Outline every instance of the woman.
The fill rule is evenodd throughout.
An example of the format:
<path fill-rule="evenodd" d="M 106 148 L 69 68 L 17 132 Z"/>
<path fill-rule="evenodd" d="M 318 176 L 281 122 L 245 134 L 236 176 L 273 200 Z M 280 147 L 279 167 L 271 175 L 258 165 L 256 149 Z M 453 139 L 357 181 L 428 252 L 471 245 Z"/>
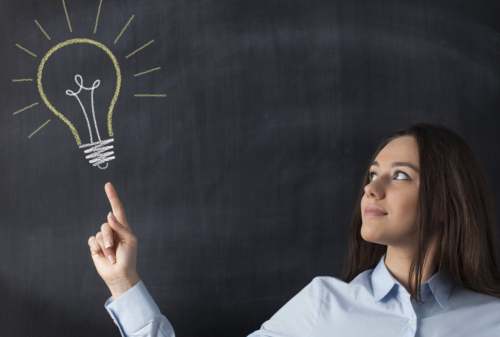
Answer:
<path fill-rule="evenodd" d="M 487 188 L 483 173 L 467 144 L 455 133 L 442 126 L 420 123 L 390 135 L 378 147 L 363 178 L 362 186 L 351 223 L 351 237 L 343 280 L 325 276 L 315 278 L 249 337 L 403 336 L 478 337 L 500 336 L 500 274 L 494 250 L 494 201 Z M 137 241 L 126 219 L 124 210 L 112 185 L 108 183 L 105 188 L 112 207 L 112 211 L 96 236 L 88 239 L 93 260 L 98 272 L 111 291 L 112 297 L 106 301 L 105 306 L 124 336 L 174 336 L 174 331 L 168 320 L 162 315 L 136 272 Z"/>

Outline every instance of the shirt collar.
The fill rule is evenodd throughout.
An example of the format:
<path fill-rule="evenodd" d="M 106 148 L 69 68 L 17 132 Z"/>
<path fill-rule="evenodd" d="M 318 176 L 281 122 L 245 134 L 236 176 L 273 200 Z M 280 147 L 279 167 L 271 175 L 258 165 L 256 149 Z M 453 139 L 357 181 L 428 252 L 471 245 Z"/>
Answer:
<path fill-rule="evenodd" d="M 371 273 L 371 281 L 374 299 L 378 302 L 384 299 L 394 287 L 404 289 L 400 282 L 394 278 L 385 265 L 385 253 L 380 259 L 378 263 Z M 440 306 L 442 308 L 446 308 L 452 289 L 452 283 L 449 277 L 446 273 L 440 271 L 435 273 L 425 282 L 421 286 L 421 291 L 423 295 L 428 294 L 434 297 Z M 426 296 L 422 296 L 424 301 L 426 301 Z"/>

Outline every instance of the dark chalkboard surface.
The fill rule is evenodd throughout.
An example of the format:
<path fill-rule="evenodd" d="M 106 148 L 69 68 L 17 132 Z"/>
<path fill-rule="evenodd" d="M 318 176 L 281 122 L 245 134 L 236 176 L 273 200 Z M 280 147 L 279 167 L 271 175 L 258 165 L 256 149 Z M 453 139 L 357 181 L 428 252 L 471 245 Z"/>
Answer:
<path fill-rule="evenodd" d="M 69 0 L 63 1 L 4 0 L 0 1 L 0 95 L 2 107 L 0 126 L 0 226 L 0 287 L 3 299 L 0 320 L 1 336 L 119 336 L 118 331 L 102 306 L 109 295 L 94 269 L 88 253 L 87 238 L 97 231 L 109 209 L 102 188 L 107 180 L 115 184 L 127 208 L 130 222 L 139 237 L 139 273 L 161 308 L 173 323 L 178 336 L 246 336 L 317 275 L 339 275 L 346 248 L 346 229 L 362 173 L 377 142 L 389 132 L 417 121 L 440 122 L 463 134 L 484 164 L 494 191 L 498 191 L 500 84 L 500 1 L 398 1 L 192 0 L 103 0 Z M 71 129 L 44 104 L 36 87 L 37 69 L 43 57 L 54 45 L 75 38 L 89 38 L 107 45 L 119 61 L 123 80 L 113 115 L 113 158 L 104 171 L 87 163 Z M 111 58 L 91 44 L 78 44 L 74 50 L 60 49 L 57 57 L 46 62 L 47 95 L 76 118 L 82 116 L 75 98 L 65 95 L 66 89 L 77 90 L 74 75 L 80 73 L 87 87 L 100 78 L 101 86 L 95 90 L 96 113 L 104 113 L 117 81 Z M 85 119 L 73 124 L 86 131 Z M 136 94 L 154 94 L 159 96 L 138 98 Z M 114 44 L 125 24 L 130 23 Z"/>

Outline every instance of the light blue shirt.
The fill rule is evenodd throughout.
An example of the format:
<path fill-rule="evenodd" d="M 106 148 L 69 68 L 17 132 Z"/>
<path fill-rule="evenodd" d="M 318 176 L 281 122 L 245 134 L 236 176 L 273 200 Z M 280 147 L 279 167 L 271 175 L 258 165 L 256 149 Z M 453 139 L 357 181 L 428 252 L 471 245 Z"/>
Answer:
<path fill-rule="evenodd" d="M 348 283 L 333 277 L 325 276 L 316 277 L 282 307 L 268 320 L 263 323 L 258 331 L 254 332 L 247 337 L 392 337 L 500 337 L 500 299 L 454 286 L 443 273 L 436 273 L 421 286 L 423 303 L 418 303 L 412 299 L 407 291 L 392 275 L 387 269 L 382 256 L 375 268 L 364 271 Z M 175 337 L 174 329 L 166 317 L 162 315 L 145 287 L 141 281 L 114 301 L 110 298 L 105 302 L 105 307 L 118 327 L 123 337 Z"/>

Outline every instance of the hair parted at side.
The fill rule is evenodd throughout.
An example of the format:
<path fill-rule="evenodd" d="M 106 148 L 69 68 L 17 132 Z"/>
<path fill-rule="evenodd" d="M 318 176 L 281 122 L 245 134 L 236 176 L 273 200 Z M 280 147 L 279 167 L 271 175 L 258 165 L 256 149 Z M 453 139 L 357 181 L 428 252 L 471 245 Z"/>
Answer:
<path fill-rule="evenodd" d="M 418 234 L 418 251 L 410 268 L 409 278 L 410 282 L 409 291 L 412 297 L 420 300 L 420 290 L 424 259 L 433 235 L 438 235 L 438 245 L 436 253 L 437 270 L 447 273 L 455 284 L 474 291 L 494 296 L 500 298 L 500 272 L 494 245 L 495 235 L 495 204 L 493 195 L 488 188 L 484 172 L 469 146 L 458 134 L 441 125 L 425 123 L 417 123 L 405 129 L 400 129 L 385 138 L 377 148 L 369 162 L 373 161 L 384 146 L 394 139 L 401 136 L 414 136 L 418 145 L 420 164 L 420 181 L 416 223 Z M 364 186 L 369 183 L 369 167 L 364 174 L 360 191 L 351 220 L 348 254 L 344 263 L 343 280 L 349 282 L 362 271 L 375 267 L 386 250 L 386 246 L 363 240 L 360 233 L 362 223 L 360 203 L 364 193 Z"/>

